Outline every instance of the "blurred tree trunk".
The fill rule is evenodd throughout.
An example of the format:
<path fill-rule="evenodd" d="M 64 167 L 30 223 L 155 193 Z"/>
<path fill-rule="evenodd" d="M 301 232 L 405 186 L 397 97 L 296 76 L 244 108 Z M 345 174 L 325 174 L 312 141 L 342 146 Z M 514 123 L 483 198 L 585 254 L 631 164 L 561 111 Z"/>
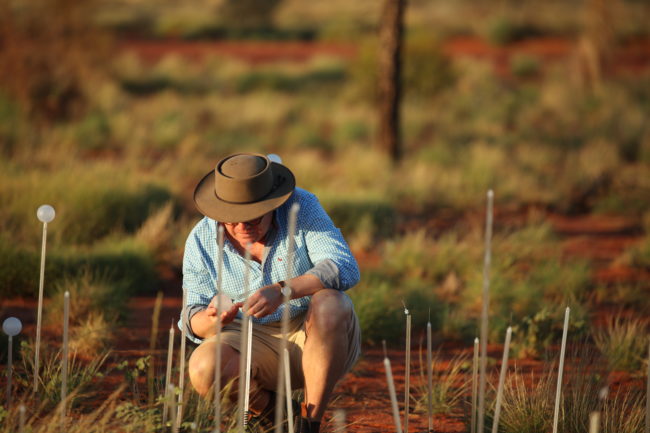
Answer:
<path fill-rule="evenodd" d="M 618 0 L 587 0 L 585 4 L 583 33 L 579 45 L 579 60 L 580 64 L 579 79 L 584 87 L 593 91 L 600 89 L 604 73 L 610 72 L 613 65 L 613 56 L 616 44 L 615 21 L 618 4 Z"/>
<path fill-rule="evenodd" d="M 379 129 L 378 143 L 380 148 L 388 153 L 394 162 L 398 161 L 401 156 L 400 123 L 401 77 L 401 56 L 403 29 L 403 17 L 405 5 L 405 0 L 386 0 L 382 12 L 379 35 L 380 48 L 378 60 Z"/>

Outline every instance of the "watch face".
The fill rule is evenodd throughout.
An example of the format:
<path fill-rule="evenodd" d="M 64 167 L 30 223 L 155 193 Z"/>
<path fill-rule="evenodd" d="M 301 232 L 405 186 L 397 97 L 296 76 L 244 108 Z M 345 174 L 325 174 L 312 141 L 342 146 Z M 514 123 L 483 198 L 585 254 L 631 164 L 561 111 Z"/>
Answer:
<path fill-rule="evenodd" d="M 291 293 L 291 290 L 289 286 L 283 285 L 281 290 L 282 294 L 286 297 L 290 297 Z"/>

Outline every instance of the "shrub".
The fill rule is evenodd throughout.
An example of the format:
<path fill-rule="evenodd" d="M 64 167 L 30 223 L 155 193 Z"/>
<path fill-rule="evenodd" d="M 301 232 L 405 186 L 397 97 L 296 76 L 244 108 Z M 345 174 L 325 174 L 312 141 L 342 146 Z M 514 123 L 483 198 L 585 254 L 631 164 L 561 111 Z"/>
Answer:
<path fill-rule="evenodd" d="M 427 99 L 454 85 L 456 74 L 449 59 L 442 51 L 439 41 L 431 38 L 417 35 L 406 39 L 403 50 L 403 73 L 402 78 L 404 93 L 409 97 Z M 377 43 L 374 39 L 362 42 L 359 54 L 351 65 L 349 74 L 355 91 L 364 99 L 374 102 L 378 96 L 377 92 L 378 84 L 377 66 L 378 48 Z"/>
<path fill-rule="evenodd" d="M 510 59 L 510 67 L 511 71 L 516 77 L 523 78 L 527 78 L 537 76 L 541 68 L 539 59 L 536 57 L 528 55 L 517 55 Z"/>
<path fill-rule="evenodd" d="M 373 344 L 385 339 L 390 342 L 398 342 L 404 334 L 405 320 L 403 301 L 412 315 L 412 328 L 422 328 L 430 317 L 434 327 L 439 327 L 439 313 L 440 303 L 436 301 L 435 297 L 427 287 L 426 283 L 414 281 L 409 282 L 392 280 L 377 272 L 364 272 L 360 284 L 351 290 L 349 294 L 354 302 L 355 308 L 359 318 L 363 339 Z"/>
<path fill-rule="evenodd" d="M 554 375 L 548 372 L 544 373 L 538 379 L 531 372 L 529 379 L 525 379 L 522 373 L 516 370 L 509 376 L 504 388 L 500 422 L 500 431 L 507 433 L 537 433 L 546 432 L 551 430 L 553 408 L 556 383 Z"/>
<path fill-rule="evenodd" d="M 449 360 L 443 360 L 439 352 L 432 357 L 432 402 L 433 412 L 449 414 L 459 407 L 470 388 L 470 382 L 466 377 L 465 372 L 468 366 L 468 357 L 462 354 L 455 356 Z M 424 350 L 420 346 L 419 355 L 419 381 L 415 388 L 415 395 L 410 397 L 414 402 L 414 412 L 422 414 L 428 412 L 428 380 Z"/>
<path fill-rule="evenodd" d="M 48 345 L 42 345 L 40 355 L 40 368 L 39 381 L 40 397 L 44 404 L 46 409 L 51 409 L 61 402 L 62 361 L 62 350 L 52 350 Z M 104 354 L 93 358 L 87 363 L 82 362 L 75 353 L 69 353 L 67 385 L 69 406 L 74 406 L 95 379 L 103 376 L 101 370 L 110 354 L 106 351 Z M 34 362 L 33 346 L 24 341 L 21 344 L 21 357 L 23 364 L 18 380 L 24 388 L 31 388 L 33 382 Z"/>
<path fill-rule="evenodd" d="M 552 345 L 561 339 L 563 330 L 563 313 L 561 309 L 557 308 L 552 310 L 547 307 L 544 307 L 532 316 L 526 316 L 513 327 L 513 332 L 516 337 L 511 344 L 511 350 L 514 356 L 520 358 L 539 358 L 543 356 L 546 360 L 548 354 L 547 351 Z M 586 325 L 585 321 L 580 318 L 572 317 L 569 321 L 569 325 L 568 334 L 573 338 L 579 337 L 585 331 Z"/>
<path fill-rule="evenodd" d="M 610 370 L 634 372 L 640 372 L 648 345 L 648 321 L 644 319 L 636 318 L 625 319 L 622 315 L 608 317 L 606 324 L 603 328 L 598 328 L 593 331 L 593 337 L 596 345 L 606 359 Z"/>

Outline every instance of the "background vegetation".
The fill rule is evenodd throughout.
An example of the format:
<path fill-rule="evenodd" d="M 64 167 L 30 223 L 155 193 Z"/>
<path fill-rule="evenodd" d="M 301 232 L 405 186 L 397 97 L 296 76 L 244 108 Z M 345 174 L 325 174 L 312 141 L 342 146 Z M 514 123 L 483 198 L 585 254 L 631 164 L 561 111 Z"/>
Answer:
<path fill-rule="evenodd" d="M 316 193 L 349 242 L 362 265 L 362 282 L 351 291 L 367 342 L 399 338 L 405 302 L 419 330 L 431 319 L 437 338 L 468 343 L 476 336 L 481 292 L 485 192 L 492 188 L 496 193 L 491 339 L 500 341 L 506 327 L 514 324 L 513 350 L 518 357 L 544 357 L 558 338 L 564 306 L 572 306 L 572 334 L 593 339 L 612 369 L 641 373 L 647 346 L 648 278 L 614 284 L 594 279 L 599 263 L 562 252 L 562 235 L 549 221 L 549 214 L 625 216 L 636 238 L 614 263 L 645 275 L 650 269 L 650 76 L 647 68 L 622 73 L 607 54 L 633 41 L 648 39 L 649 6 L 643 1 L 623 0 L 613 3 L 610 19 L 601 30 L 611 36 L 603 42 L 590 39 L 590 1 L 515 2 L 409 1 L 404 61 L 403 160 L 396 164 L 375 148 L 376 56 L 380 4 L 374 0 L 317 2 L 269 1 L 263 10 L 237 1 L 136 2 L 59 0 L 30 2 L 9 1 L 0 5 L 0 259 L 1 297 L 36 296 L 42 227 L 34 215 L 39 204 L 50 203 L 58 213 L 48 228 L 47 282 L 53 300 L 64 289 L 74 292 L 73 321 L 80 343 L 92 334 L 100 343 L 77 349 L 96 355 L 111 342 L 107 323 L 123 320 L 125 301 L 135 294 L 154 294 L 162 281 L 178 279 L 185 236 L 199 216 L 191 201 L 194 184 L 220 157 L 237 150 L 279 154 L 296 175 L 299 186 Z M 153 57 L 138 54 L 136 42 L 143 39 L 168 41 L 170 47 L 179 41 L 311 41 L 348 47 L 341 55 L 317 51 L 305 61 L 252 62 L 212 52 L 194 58 L 178 47 Z M 561 62 L 531 54 L 515 55 L 500 69 L 481 59 L 450 54 L 444 42 L 459 37 L 478 37 L 499 48 L 532 37 L 558 37 L 570 41 L 587 40 L 602 53 L 600 74 L 585 72 L 585 54 L 578 49 Z M 509 392 L 521 399 L 520 384 L 513 382 Z M 235 20 L 243 7 L 249 20 Z"/>

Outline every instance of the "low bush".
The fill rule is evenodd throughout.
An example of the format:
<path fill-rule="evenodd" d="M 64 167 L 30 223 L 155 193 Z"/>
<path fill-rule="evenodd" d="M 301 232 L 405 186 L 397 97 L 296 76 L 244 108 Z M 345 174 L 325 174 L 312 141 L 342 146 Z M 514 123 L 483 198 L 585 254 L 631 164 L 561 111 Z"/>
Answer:
<path fill-rule="evenodd" d="M 375 344 L 383 340 L 396 343 L 403 338 L 406 320 L 404 311 L 405 304 L 412 316 L 412 327 L 422 329 L 430 318 L 434 327 L 439 328 L 440 305 L 426 283 L 415 281 L 398 281 L 387 278 L 379 272 L 365 272 L 359 285 L 352 289 L 349 293 L 354 303 L 362 331 L 362 338 L 367 342 Z"/>
<path fill-rule="evenodd" d="M 506 433 L 534 433 L 550 431 L 552 427 L 552 416 L 556 383 L 554 375 L 549 372 L 542 373 L 541 377 L 535 377 L 534 374 L 525 375 L 515 369 L 508 377 L 504 388 L 499 431 Z"/>
<path fill-rule="evenodd" d="M 470 382 L 467 378 L 466 372 L 469 366 L 468 357 L 462 354 L 445 361 L 439 352 L 432 356 L 432 388 L 431 392 L 433 413 L 437 414 L 442 413 L 448 414 L 453 413 L 459 408 L 470 388 Z M 428 412 L 428 377 L 426 361 L 426 355 L 420 346 L 419 355 L 419 381 L 411 398 L 414 402 L 414 413 L 424 414 Z"/>
<path fill-rule="evenodd" d="M 43 404 L 39 411 L 50 411 L 61 402 L 62 365 L 62 351 L 54 349 L 46 345 L 42 345 L 40 353 L 39 396 Z M 87 363 L 81 360 L 74 352 L 70 352 L 68 360 L 68 374 L 67 379 L 68 407 L 74 407 L 79 400 L 84 397 L 84 393 L 88 391 L 93 381 L 104 376 L 103 369 L 109 354 L 108 351 L 93 358 Z M 33 385 L 34 361 L 33 345 L 23 341 L 21 345 L 21 357 L 23 364 L 19 372 L 18 381 L 23 389 L 31 389 Z"/>
<path fill-rule="evenodd" d="M 511 351 L 514 357 L 520 358 L 549 359 L 550 354 L 548 352 L 552 346 L 561 340 L 563 331 L 563 312 L 561 308 L 556 308 L 552 310 L 545 306 L 539 311 L 531 316 L 526 316 L 512 327 L 514 336 L 511 345 Z M 569 323 L 568 334 L 574 339 L 582 336 L 586 333 L 587 324 L 584 317 L 575 317 L 575 312 L 573 312 L 574 317 L 570 318 Z"/>
<path fill-rule="evenodd" d="M 617 315 L 609 317 L 604 327 L 594 329 L 593 334 L 594 342 L 607 361 L 609 369 L 615 371 L 626 371 L 634 373 L 642 373 L 641 371 L 648 346 L 648 320 L 639 318 L 626 318 L 621 315 Z"/>

